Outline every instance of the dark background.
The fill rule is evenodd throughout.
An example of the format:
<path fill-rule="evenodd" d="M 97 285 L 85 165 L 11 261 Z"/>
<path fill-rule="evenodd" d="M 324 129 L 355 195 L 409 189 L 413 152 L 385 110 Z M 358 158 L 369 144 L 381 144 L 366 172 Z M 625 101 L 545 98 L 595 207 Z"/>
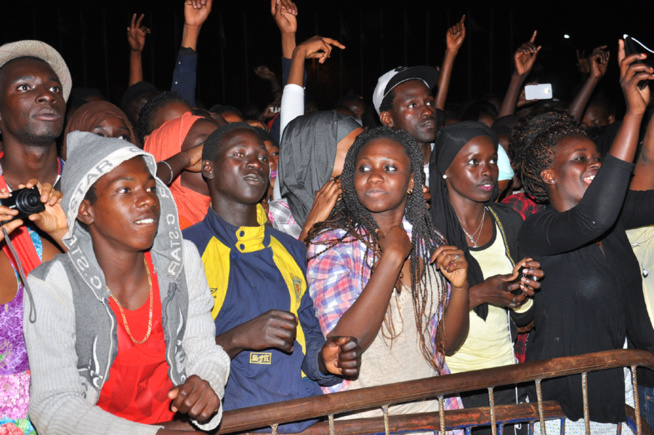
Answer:
<path fill-rule="evenodd" d="M 651 47 L 654 43 L 653 21 L 654 3 L 650 0 L 611 2 L 554 1 L 510 2 L 456 0 L 448 2 L 438 1 L 298 0 L 298 42 L 316 34 L 337 38 L 348 48 L 335 54 L 325 65 L 307 63 L 309 75 L 308 90 L 321 108 L 329 108 L 341 95 L 358 94 L 369 100 L 379 75 L 398 65 L 440 64 L 445 49 L 445 31 L 466 13 L 467 37 L 456 61 L 448 101 L 460 101 L 493 93 L 503 96 L 512 70 L 512 53 L 538 29 L 537 43 L 543 46 L 533 76 L 541 82 L 552 82 L 556 98 L 566 99 L 581 80 L 576 68 L 575 49 L 590 51 L 597 45 L 607 44 L 611 51 L 611 67 L 602 84 L 620 100 L 617 82 L 617 39 L 624 33 L 630 33 Z M 144 24 L 151 28 L 144 53 L 144 78 L 162 89 L 169 89 L 173 67 L 180 41 L 183 22 L 183 0 L 119 0 L 19 1 L 2 0 L 0 11 L 0 43 L 24 39 L 38 39 L 48 42 L 60 51 L 71 69 L 74 86 L 97 87 L 112 101 L 118 103 L 127 85 L 129 50 L 125 31 L 133 12 L 146 13 Z M 281 49 L 279 33 L 270 14 L 269 0 L 250 0 L 234 1 L 214 0 L 213 10 L 200 35 L 197 94 L 206 107 L 219 103 L 241 106 L 253 101 L 263 107 L 272 99 L 268 84 L 254 76 L 253 68 L 264 63 L 279 74 Z"/>

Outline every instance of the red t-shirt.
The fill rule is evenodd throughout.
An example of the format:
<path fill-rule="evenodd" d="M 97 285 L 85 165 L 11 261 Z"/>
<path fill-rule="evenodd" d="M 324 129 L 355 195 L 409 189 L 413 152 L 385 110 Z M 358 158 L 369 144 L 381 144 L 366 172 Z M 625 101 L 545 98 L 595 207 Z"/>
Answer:
<path fill-rule="evenodd" d="M 153 424 L 173 420 L 174 414 L 170 409 L 170 400 L 167 395 L 173 385 L 168 374 L 169 366 L 165 358 L 166 347 L 162 322 L 162 310 L 157 276 L 153 268 L 150 253 L 145 254 L 151 276 L 153 291 L 153 311 L 152 330 L 148 339 L 143 344 L 135 344 L 128 335 L 118 306 L 113 299 L 109 297 L 109 302 L 117 320 L 118 353 L 110 369 L 108 380 L 104 383 L 97 405 L 104 410 L 114 415 L 136 422 L 147 424 Z M 141 340 L 145 337 L 148 327 L 150 303 L 149 299 L 139 308 L 132 311 L 123 308 L 132 336 L 137 340 Z"/>

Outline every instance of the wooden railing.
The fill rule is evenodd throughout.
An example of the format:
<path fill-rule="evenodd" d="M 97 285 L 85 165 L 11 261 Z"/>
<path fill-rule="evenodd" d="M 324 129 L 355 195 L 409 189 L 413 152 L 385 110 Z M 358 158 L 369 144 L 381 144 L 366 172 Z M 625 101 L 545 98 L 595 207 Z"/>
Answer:
<path fill-rule="evenodd" d="M 638 434 L 651 432 L 640 417 L 637 389 L 636 367 L 654 368 L 654 356 L 650 352 L 639 350 L 614 350 L 521 364 L 417 380 L 281 402 L 229 411 L 224 413 L 218 434 L 239 433 L 271 426 L 274 434 L 279 424 L 302 420 L 328 417 L 328 422 L 319 423 L 306 430 L 303 434 L 333 433 L 340 434 L 362 434 L 399 432 L 411 430 L 423 430 L 440 431 L 476 426 L 491 425 L 494 435 L 505 423 L 528 422 L 533 429 L 533 422 L 540 421 L 541 433 L 545 433 L 545 420 L 564 417 L 557 402 L 542 402 L 540 384 L 545 379 L 581 373 L 584 392 L 584 413 L 586 424 L 586 433 L 590 434 L 587 399 L 586 376 L 588 372 L 621 367 L 631 367 L 634 394 L 635 408 L 628 413 Z M 441 411 L 436 415 L 431 413 L 396 416 L 388 416 L 386 410 L 383 418 L 334 421 L 333 416 L 343 413 L 378 408 L 387 409 L 388 405 L 437 398 L 441 401 Z M 493 387 L 535 381 L 539 401 L 533 403 L 493 406 Z M 450 394 L 487 389 L 491 398 L 490 407 L 448 411 L 443 411 L 442 398 Z"/>

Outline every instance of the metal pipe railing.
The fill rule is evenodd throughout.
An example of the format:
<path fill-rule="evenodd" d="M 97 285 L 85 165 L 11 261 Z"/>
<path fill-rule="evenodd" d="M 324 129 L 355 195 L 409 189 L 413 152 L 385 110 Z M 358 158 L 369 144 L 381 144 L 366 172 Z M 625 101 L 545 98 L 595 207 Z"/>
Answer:
<path fill-rule="evenodd" d="M 464 373 L 434 377 L 337 393 L 311 397 L 228 411 L 224 412 L 219 434 L 241 432 L 290 422 L 382 407 L 389 405 L 428 399 L 439 398 L 452 394 L 526 382 L 536 382 L 537 392 L 540 392 L 540 380 L 545 379 L 620 367 L 631 367 L 634 385 L 638 385 L 634 374 L 636 366 L 654 369 L 654 355 L 647 351 L 639 350 L 614 350 L 500 367 Z M 453 427 L 445 422 L 462 411 L 446 411 L 440 413 L 439 430 Z M 541 433 L 544 433 L 544 421 L 548 414 L 541 397 L 538 398 L 538 418 L 541 422 Z M 637 427 L 641 426 L 636 386 L 635 391 L 635 415 Z M 490 406 L 491 420 L 500 421 L 495 413 L 501 406 Z M 518 407 L 523 405 L 507 405 L 511 407 Z M 393 416 L 394 421 L 399 416 Z M 461 421 L 456 426 L 461 427 Z"/>

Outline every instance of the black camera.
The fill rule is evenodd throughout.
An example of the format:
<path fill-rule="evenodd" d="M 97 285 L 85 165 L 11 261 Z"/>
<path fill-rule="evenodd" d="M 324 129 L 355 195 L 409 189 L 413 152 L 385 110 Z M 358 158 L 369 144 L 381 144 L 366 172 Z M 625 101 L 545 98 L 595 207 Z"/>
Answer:
<path fill-rule="evenodd" d="M 45 210 L 45 206 L 40 199 L 41 195 L 36 185 L 31 188 L 25 188 L 12 191 L 9 197 L 4 199 L 0 200 L 0 204 L 9 208 L 17 210 L 19 213 L 11 220 L 20 219 L 26 220 L 32 214 L 41 212 Z"/>

